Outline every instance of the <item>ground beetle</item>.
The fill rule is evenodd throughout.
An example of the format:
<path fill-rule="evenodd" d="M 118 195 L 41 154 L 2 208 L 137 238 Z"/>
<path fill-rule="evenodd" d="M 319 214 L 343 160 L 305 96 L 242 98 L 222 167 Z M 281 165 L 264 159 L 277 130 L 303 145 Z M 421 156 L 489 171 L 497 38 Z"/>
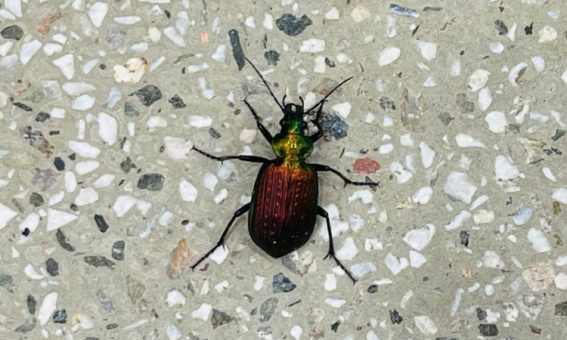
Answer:
<path fill-rule="evenodd" d="M 326 258 L 331 257 L 355 283 L 355 278 L 335 255 L 328 212 L 318 205 L 318 179 L 317 172 L 322 171 L 332 172 L 342 178 L 345 184 L 375 186 L 379 184 L 374 182 L 354 182 L 338 171 L 326 165 L 307 163 L 306 158 L 311 154 L 315 142 L 321 138 L 323 134 L 320 120 L 323 112 L 323 105 L 328 97 L 342 85 L 353 78 L 348 78 L 337 85 L 318 102 L 306 111 L 301 97 L 301 106 L 293 103 L 286 104 L 284 95 L 280 104 L 266 81 L 257 68 L 246 58 L 265 85 L 284 115 L 280 121 L 281 131 L 273 137 L 262 122 L 254 109 L 245 98 L 244 102 L 251 112 L 261 133 L 271 145 L 276 157 L 272 160 L 261 157 L 244 155 L 232 156 L 215 156 L 193 146 L 195 151 L 209 158 L 219 161 L 234 159 L 262 164 L 257 176 L 250 203 L 245 204 L 233 214 L 217 244 L 190 267 L 194 269 L 218 248 L 224 245 L 226 236 L 236 218 L 248 212 L 248 229 L 254 243 L 272 257 L 279 258 L 303 246 L 313 233 L 317 214 L 325 218 L 329 237 L 329 249 Z M 317 110 L 313 123 L 318 131 L 310 136 L 306 136 L 307 124 L 303 118 Z"/>

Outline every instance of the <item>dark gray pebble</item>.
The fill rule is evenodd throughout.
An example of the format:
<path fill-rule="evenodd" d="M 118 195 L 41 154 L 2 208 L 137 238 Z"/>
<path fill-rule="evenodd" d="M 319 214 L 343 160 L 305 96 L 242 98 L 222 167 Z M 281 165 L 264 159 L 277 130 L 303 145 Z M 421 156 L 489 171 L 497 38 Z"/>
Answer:
<path fill-rule="evenodd" d="M 4 39 L 19 40 L 22 38 L 23 34 L 24 34 L 23 29 L 16 25 L 12 25 L 4 28 L 0 33 L 0 34 Z"/>
<path fill-rule="evenodd" d="M 387 97 L 384 96 L 379 99 L 379 104 L 382 109 L 387 112 L 392 112 L 396 110 L 396 106 L 394 100 L 391 99 Z"/>
<path fill-rule="evenodd" d="M 94 219 L 100 232 L 104 233 L 108 230 L 109 226 L 102 215 L 96 214 L 94 215 Z"/>
<path fill-rule="evenodd" d="M 120 167 L 122 171 L 126 174 L 128 174 L 132 169 L 136 169 L 137 167 L 132 161 L 130 157 L 127 157 L 126 160 L 125 160 L 120 163 Z"/>
<path fill-rule="evenodd" d="M 58 171 L 62 171 L 65 170 L 65 162 L 59 157 L 55 157 L 53 163 L 55 167 Z"/>
<path fill-rule="evenodd" d="M 241 71 L 245 64 L 245 58 L 240 41 L 238 31 L 235 29 L 231 29 L 228 33 L 233 55 L 234 58 L 237 64 L 239 71 L 240 69 Z"/>
<path fill-rule="evenodd" d="M 336 321 L 335 323 L 331 324 L 331 330 L 336 333 L 337 332 L 339 327 L 341 323 L 341 321 Z"/>
<path fill-rule="evenodd" d="M 56 232 L 56 239 L 59 245 L 64 249 L 71 252 L 75 251 L 75 249 L 69 242 L 69 241 L 61 229 L 58 229 Z"/>
<path fill-rule="evenodd" d="M 213 330 L 220 326 L 224 324 L 226 324 L 234 320 L 233 317 L 230 316 L 226 313 L 222 311 L 215 309 L 213 309 L 212 313 L 211 322 L 213 326 Z"/>
<path fill-rule="evenodd" d="M 175 109 L 184 108 L 186 107 L 186 105 L 182 99 L 182 98 L 177 95 L 177 94 L 168 100 L 168 101 Z"/>
<path fill-rule="evenodd" d="M 524 29 L 526 35 L 532 35 L 533 33 L 533 26 L 533 22 L 529 24 L 531 25 L 526 26 Z"/>
<path fill-rule="evenodd" d="M 88 264 L 95 267 L 107 267 L 112 269 L 115 264 L 114 262 L 108 259 L 104 256 L 84 256 L 84 262 Z"/>
<path fill-rule="evenodd" d="M 272 285 L 273 289 L 273 293 L 282 293 L 280 292 L 287 293 L 293 291 L 296 287 L 296 285 L 292 282 L 285 276 L 284 277 L 283 273 L 279 273 L 275 275 L 274 274 Z"/>
<path fill-rule="evenodd" d="M 23 103 L 19 102 L 14 102 L 13 105 L 27 112 L 30 112 L 34 110 L 29 106 Z"/>
<path fill-rule="evenodd" d="M 124 256 L 125 242 L 121 240 L 115 242 L 112 247 L 112 258 L 118 261 L 120 261 L 124 260 Z"/>
<path fill-rule="evenodd" d="M 210 136 L 215 139 L 219 139 L 221 136 L 221 134 L 215 129 L 211 127 L 208 131 Z"/>
<path fill-rule="evenodd" d="M 271 297 L 269 298 L 263 302 L 260 308 L 260 322 L 266 322 L 270 320 L 274 313 L 277 307 L 278 301 L 279 301 L 276 297 Z"/>
<path fill-rule="evenodd" d="M 499 332 L 496 324 L 480 324 L 478 327 L 479 330 L 481 335 L 486 336 L 497 336 Z"/>
<path fill-rule="evenodd" d="M 53 315 L 53 321 L 54 323 L 58 323 L 65 324 L 67 321 L 67 314 L 65 309 L 60 309 L 62 310 L 56 310 Z"/>
<path fill-rule="evenodd" d="M 29 201 L 34 207 L 38 207 L 44 204 L 44 202 L 43 198 L 39 193 L 33 192 L 30 195 Z"/>
<path fill-rule="evenodd" d="M 440 121 L 445 125 L 446 125 L 450 124 L 453 119 L 454 121 L 454 117 L 450 114 L 447 112 L 441 112 L 438 117 L 439 117 Z"/>
<path fill-rule="evenodd" d="M 135 95 L 141 101 L 144 106 L 149 106 L 162 98 L 161 90 L 157 86 L 153 85 L 147 85 L 142 88 L 130 94 L 130 96 Z"/>
<path fill-rule="evenodd" d="M 36 311 L 37 304 L 37 300 L 31 295 L 28 295 L 26 299 L 27 309 L 28 307 L 28 312 L 32 315 L 34 315 Z"/>
<path fill-rule="evenodd" d="M 461 245 L 468 247 L 469 243 L 469 232 L 464 230 L 459 233 L 460 241 Z"/>
<path fill-rule="evenodd" d="M 21 325 L 15 329 L 15 332 L 22 333 L 26 333 L 34 329 L 36 324 L 35 319 L 32 319 L 28 320 Z"/>
<path fill-rule="evenodd" d="M 378 290 L 378 286 L 377 284 L 373 284 L 368 287 L 367 292 L 373 294 L 377 292 Z"/>
<path fill-rule="evenodd" d="M 555 310 L 554 315 L 559 316 L 567 316 L 567 301 L 564 301 L 564 302 L 556 304 L 555 306 Z"/>
<path fill-rule="evenodd" d="M 44 122 L 51 117 L 49 113 L 47 113 L 42 111 L 38 113 L 35 119 L 38 122 Z"/>
<path fill-rule="evenodd" d="M 508 33 L 508 29 L 504 22 L 500 20 L 496 20 L 494 24 L 495 24 L 495 27 L 499 34 L 500 35 L 504 35 Z"/>
<path fill-rule="evenodd" d="M 292 14 L 286 13 L 276 20 L 276 27 L 280 30 L 286 34 L 290 36 L 296 36 L 302 33 L 308 26 L 312 24 L 312 20 L 306 15 L 304 15 L 299 19 Z"/>
<path fill-rule="evenodd" d="M 3 287 L 7 289 L 7 290 L 11 292 L 12 291 L 13 283 L 13 278 L 11 275 L 7 274 L 0 274 L 0 287 Z"/>
<path fill-rule="evenodd" d="M 402 318 L 398 311 L 394 309 L 395 310 L 389 310 L 389 314 L 392 324 L 400 324 L 403 320 L 403 316 Z"/>
<path fill-rule="evenodd" d="M 279 60 L 280 56 L 280 55 L 277 51 L 273 50 L 269 50 L 264 53 L 264 57 L 267 61 L 268 65 L 271 65 L 276 66 Z"/>
<path fill-rule="evenodd" d="M 59 266 L 58 262 L 54 259 L 52 258 L 48 258 L 46 261 L 46 271 L 52 276 L 58 276 L 59 274 Z"/>
<path fill-rule="evenodd" d="M 130 103 L 129 102 L 125 102 L 124 107 L 124 112 L 126 116 L 131 117 L 138 117 L 140 114 L 138 110 Z"/>
<path fill-rule="evenodd" d="M 163 188 L 164 180 L 165 179 L 163 175 L 158 173 L 153 173 L 149 174 L 145 174 L 139 178 L 137 185 L 138 189 L 153 191 L 158 191 L 162 189 Z"/>
<path fill-rule="evenodd" d="M 479 306 L 476 310 L 477 317 L 479 321 L 484 321 L 486 319 L 487 315 L 486 311 L 485 311 L 481 308 Z"/>
<path fill-rule="evenodd" d="M 562 137 L 566 134 L 566 130 L 560 129 L 556 129 L 554 136 L 553 136 L 550 138 L 554 141 L 556 141 Z"/>
<path fill-rule="evenodd" d="M 338 140 L 343 138 L 347 136 L 348 129 L 349 127 L 345 120 L 333 113 L 325 113 L 321 121 L 321 124 L 324 134 L 332 137 Z"/>

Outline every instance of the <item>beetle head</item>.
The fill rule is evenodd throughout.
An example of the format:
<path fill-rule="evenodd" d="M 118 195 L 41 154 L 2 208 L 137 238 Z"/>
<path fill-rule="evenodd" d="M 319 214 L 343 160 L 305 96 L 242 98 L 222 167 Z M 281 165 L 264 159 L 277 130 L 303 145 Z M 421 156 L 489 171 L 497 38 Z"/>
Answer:
<path fill-rule="evenodd" d="M 285 95 L 281 102 L 284 106 L 284 117 L 280 121 L 280 125 L 285 132 L 292 133 L 303 134 L 307 127 L 307 124 L 304 120 L 305 113 L 304 110 L 304 103 L 303 98 L 300 97 L 301 105 L 298 105 L 294 103 L 285 104 Z"/>

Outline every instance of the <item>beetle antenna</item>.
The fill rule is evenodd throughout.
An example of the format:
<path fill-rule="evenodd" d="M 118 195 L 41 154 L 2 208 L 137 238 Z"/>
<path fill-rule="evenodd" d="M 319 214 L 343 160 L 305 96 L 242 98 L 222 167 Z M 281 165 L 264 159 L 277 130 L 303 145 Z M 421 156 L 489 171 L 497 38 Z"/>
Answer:
<path fill-rule="evenodd" d="M 318 106 L 324 103 L 325 100 L 335 91 L 344 84 L 350 80 L 354 78 L 351 76 L 343 81 L 337 85 L 328 93 L 318 102 L 309 109 L 310 110 L 304 111 L 308 113 L 309 112 L 316 108 Z"/>
<path fill-rule="evenodd" d="M 288 94 L 284 94 L 284 96 L 282 98 L 282 105 L 285 106 L 285 102 L 287 95 Z"/>
<path fill-rule="evenodd" d="M 258 75 L 263 82 L 267 88 L 272 97 L 275 101 L 282 111 L 282 112 L 286 112 L 284 110 L 284 107 L 280 104 L 270 87 L 265 79 L 255 65 L 246 57 L 245 58 L 245 59 L 252 67 Z"/>
<path fill-rule="evenodd" d="M 304 99 L 300 96 L 299 98 L 301 102 L 302 106 L 302 111 L 304 108 Z"/>

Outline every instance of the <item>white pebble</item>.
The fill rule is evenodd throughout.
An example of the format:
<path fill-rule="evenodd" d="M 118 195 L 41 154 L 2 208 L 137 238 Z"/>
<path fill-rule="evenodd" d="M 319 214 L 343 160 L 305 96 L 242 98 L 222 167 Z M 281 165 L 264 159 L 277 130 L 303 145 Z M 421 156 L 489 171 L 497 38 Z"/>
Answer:
<path fill-rule="evenodd" d="M 352 266 L 350 268 L 351 273 L 356 277 L 361 277 L 367 273 L 374 272 L 376 272 L 377 269 L 375 265 L 371 262 L 365 262 L 363 263 L 359 263 Z"/>
<path fill-rule="evenodd" d="M 22 44 L 19 57 L 22 64 L 25 65 L 29 62 L 36 53 L 41 49 L 42 45 L 40 41 L 36 39 L 29 42 Z"/>
<path fill-rule="evenodd" d="M 312 38 L 302 42 L 300 46 L 300 52 L 314 53 L 318 53 L 324 51 L 325 49 L 325 41 L 321 39 Z"/>
<path fill-rule="evenodd" d="M 363 204 L 370 204 L 373 200 L 373 195 L 370 190 L 364 189 L 366 190 L 361 190 L 355 191 L 352 195 L 348 197 L 348 202 L 349 204 L 358 199 L 360 199 L 361 200 Z"/>
<path fill-rule="evenodd" d="M 420 253 L 413 250 L 410 250 L 409 255 L 410 266 L 414 268 L 419 268 L 424 265 L 427 261 L 427 259 Z"/>
<path fill-rule="evenodd" d="M 522 207 L 517 211 L 515 212 L 513 216 L 513 220 L 516 225 L 523 225 L 528 222 L 532 214 L 532 209 L 529 207 Z"/>
<path fill-rule="evenodd" d="M 43 300 L 40 307 L 37 315 L 37 319 L 40 325 L 45 325 L 50 320 L 51 316 L 56 309 L 56 306 L 58 298 L 58 292 L 53 292 L 46 295 Z"/>
<path fill-rule="evenodd" d="M 518 168 L 514 166 L 509 158 L 502 155 L 498 155 L 495 160 L 495 169 L 496 179 L 502 181 L 512 180 L 520 175 Z"/>
<path fill-rule="evenodd" d="M 468 204 L 471 203 L 473 197 L 478 187 L 471 183 L 467 174 L 453 171 L 447 178 L 446 182 L 444 186 L 444 192 L 451 197 L 458 200 Z"/>
<path fill-rule="evenodd" d="M 97 192 L 92 187 L 88 187 L 80 190 L 79 193 L 75 199 L 74 203 L 78 206 L 83 206 L 96 202 L 99 198 L 99 196 Z"/>
<path fill-rule="evenodd" d="M 333 291 L 336 289 L 337 285 L 336 275 L 334 274 L 327 274 L 326 277 L 326 281 L 325 279 L 324 286 L 325 290 L 329 291 Z"/>
<path fill-rule="evenodd" d="M 483 224 L 488 224 L 493 222 L 495 218 L 495 216 L 494 211 L 484 210 L 480 210 L 473 215 L 473 220 L 476 225 Z"/>
<path fill-rule="evenodd" d="M 485 295 L 487 296 L 491 296 L 493 295 L 495 291 L 495 287 L 491 284 L 486 284 L 484 288 Z"/>
<path fill-rule="evenodd" d="M 386 144 L 384 144 L 379 147 L 378 153 L 381 154 L 387 154 L 393 151 L 394 149 L 394 145 L 390 143 Z"/>
<path fill-rule="evenodd" d="M 383 250 L 383 244 L 377 239 L 366 239 L 365 242 L 365 250 L 368 252 L 378 250 Z"/>
<path fill-rule="evenodd" d="M 357 5 L 351 12 L 351 17 L 354 21 L 358 23 L 363 21 L 369 18 L 371 15 L 370 11 L 363 5 Z"/>
<path fill-rule="evenodd" d="M 412 197 L 412 201 L 417 204 L 423 205 L 428 203 L 432 197 L 433 191 L 431 187 L 421 187 Z"/>
<path fill-rule="evenodd" d="M 214 90 L 210 87 L 208 82 L 206 78 L 202 77 L 199 77 L 198 80 L 198 85 L 202 92 L 201 92 L 204 98 L 208 99 L 212 99 L 214 96 Z"/>
<path fill-rule="evenodd" d="M 395 47 L 388 47 L 386 48 L 380 52 L 378 59 L 378 64 L 381 66 L 385 66 L 391 64 L 399 58 L 401 54 L 401 50 L 399 48 Z"/>
<path fill-rule="evenodd" d="M 195 319 L 199 319 L 203 321 L 207 321 L 212 310 L 212 306 L 206 303 L 204 303 L 196 310 L 191 312 L 191 317 Z"/>
<path fill-rule="evenodd" d="M 175 325 L 171 324 L 166 327 L 166 335 L 168 336 L 169 340 L 177 340 L 181 338 L 182 336 L 181 332 L 179 330 Z"/>
<path fill-rule="evenodd" d="M 192 184 L 184 179 L 183 178 L 180 182 L 179 186 L 179 190 L 182 200 L 188 202 L 195 202 L 198 195 L 198 191 L 193 184 Z"/>
<path fill-rule="evenodd" d="M 295 339 L 298 340 L 301 338 L 303 331 L 301 327 L 297 325 L 294 325 L 290 331 L 290 335 Z"/>
<path fill-rule="evenodd" d="M 264 277 L 260 276 L 256 276 L 255 278 L 255 282 L 253 288 L 256 291 L 260 291 L 264 285 L 265 279 Z"/>
<path fill-rule="evenodd" d="M 117 217 L 121 217 L 125 215 L 136 203 L 137 199 L 130 195 L 120 195 L 122 196 L 118 196 L 112 208 L 116 214 Z"/>
<path fill-rule="evenodd" d="M 0 230 L 7 226 L 8 222 L 16 216 L 18 215 L 18 213 L 10 208 L 1 203 L 0 204 Z"/>
<path fill-rule="evenodd" d="M 70 80 L 74 77 L 75 73 L 74 57 L 73 54 L 67 54 L 54 60 L 53 63 L 56 67 L 58 67 L 65 77 L 69 80 Z"/>
<path fill-rule="evenodd" d="M 333 7 L 325 14 L 325 18 L 328 20 L 337 20 L 340 18 L 340 14 L 339 10 L 335 7 Z"/>
<path fill-rule="evenodd" d="M 198 128 L 208 127 L 212 125 L 212 118 L 209 116 L 191 115 L 189 118 L 189 125 Z"/>
<path fill-rule="evenodd" d="M 505 48 L 505 47 L 502 43 L 498 42 L 493 42 L 489 44 L 489 48 L 491 52 L 495 54 L 499 54 L 503 52 Z"/>
<path fill-rule="evenodd" d="M 479 91 L 478 104 L 479 102 L 479 108 L 481 111 L 485 111 L 491 106 L 493 99 L 490 89 L 487 87 L 483 88 Z"/>
<path fill-rule="evenodd" d="M 100 28 L 108 12 L 108 4 L 103 2 L 95 2 L 89 9 L 87 13 L 89 18 L 95 27 Z"/>
<path fill-rule="evenodd" d="M 95 98 L 89 95 L 85 94 L 75 98 L 72 104 L 72 108 L 76 110 L 83 111 L 89 110 L 90 109 L 94 106 L 95 102 Z"/>
<path fill-rule="evenodd" d="M 429 168 L 432 165 L 434 157 L 435 157 L 436 153 L 427 143 L 423 142 L 421 142 L 419 146 L 422 164 L 425 169 Z"/>
<path fill-rule="evenodd" d="M 110 145 L 117 143 L 118 125 L 117 120 L 112 116 L 101 111 L 98 115 L 98 121 L 99 127 L 98 131 L 99 135 L 102 140 Z"/>
<path fill-rule="evenodd" d="M 210 173 L 206 173 L 203 178 L 203 184 L 205 188 L 211 191 L 215 191 L 214 190 L 219 181 L 217 177 L 214 174 Z"/>
<path fill-rule="evenodd" d="M 487 123 L 490 131 L 494 133 L 501 133 L 505 132 L 507 125 L 507 120 L 505 114 L 502 112 L 496 111 L 492 111 L 486 115 L 485 120 Z"/>
<path fill-rule="evenodd" d="M 557 180 L 556 176 L 553 173 L 551 169 L 547 167 L 543 167 L 542 170 L 543 173 L 546 178 L 553 182 L 556 182 Z"/>
<path fill-rule="evenodd" d="M 92 84 L 85 82 L 66 82 L 62 85 L 62 89 L 69 95 L 72 96 L 78 96 L 84 94 L 88 92 L 91 92 L 96 90 L 96 86 Z"/>
<path fill-rule="evenodd" d="M 519 85 L 518 81 L 521 74 L 523 74 L 528 65 L 526 62 L 521 62 L 516 65 L 510 69 L 508 76 L 509 81 L 514 87 L 518 87 Z"/>
<path fill-rule="evenodd" d="M 265 13 L 263 23 L 263 27 L 268 30 L 273 30 L 273 17 L 271 14 L 267 13 Z"/>
<path fill-rule="evenodd" d="M 219 193 L 214 197 L 214 201 L 217 205 L 218 204 L 224 201 L 228 196 L 228 190 L 224 188 L 219 191 Z"/>
<path fill-rule="evenodd" d="M 113 68 L 114 73 L 113 77 L 115 82 L 120 83 L 138 83 L 142 78 L 147 71 L 149 66 L 147 60 L 143 58 L 132 58 L 127 61 L 125 65 L 115 65 Z"/>
<path fill-rule="evenodd" d="M 539 37 L 538 39 L 538 43 L 545 43 L 553 41 L 558 38 L 558 32 L 552 27 L 548 25 L 545 25 L 538 33 Z"/>
<path fill-rule="evenodd" d="M 245 19 L 244 24 L 248 27 L 253 28 L 257 27 L 256 26 L 255 22 L 254 17 L 250 16 Z"/>
<path fill-rule="evenodd" d="M 152 116 L 150 117 L 149 117 L 146 123 L 146 124 L 150 130 L 150 131 L 154 131 L 157 128 L 163 128 L 168 126 L 167 121 L 164 117 L 160 116 Z"/>
<path fill-rule="evenodd" d="M 561 78 L 566 85 L 567 83 L 567 68 L 566 68 L 561 77 Z"/>
<path fill-rule="evenodd" d="M 470 147 L 476 147 L 485 148 L 485 145 L 480 141 L 467 134 L 460 133 L 455 137 L 458 146 L 463 148 Z"/>
<path fill-rule="evenodd" d="M 486 250 L 484 254 L 482 259 L 484 267 L 496 269 L 500 269 L 504 267 L 504 263 L 496 252 L 490 250 Z"/>
<path fill-rule="evenodd" d="M 427 335 L 433 335 L 437 333 L 438 329 L 431 319 L 428 316 L 425 315 L 421 316 L 415 316 L 414 319 L 415 324 L 417 328 L 422 334 Z"/>
<path fill-rule="evenodd" d="M 177 13 L 177 14 L 175 22 L 175 25 L 178 31 L 183 35 L 185 35 L 189 29 L 191 25 L 191 23 L 188 15 L 186 11 L 181 11 Z"/>
<path fill-rule="evenodd" d="M 540 56 L 535 56 L 531 58 L 532 63 L 537 72 L 540 73 L 545 69 L 545 60 Z"/>
<path fill-rule="evenodd" d="M 471 213 L 465 210 L 463 210 L 453 218 L 449 224 L 445 225 L 445 229 L 448 230 L 453 230 L 458 228 L 462 226 L 467 220 L 471 218 Z"/>
<path fill-rule="evenodd" d="M 163 32 L 167 38 L 168 38 L 176 45 L 180 47 L 185 47 L 186 45 L 185 41 L 182 35 L 177 31 L 175 27 L 171 26 L 164 28 Z"/>
<path fill-rule="evenodd" d="M 555 190 L 554 191 L 552 194 L 552 198 L 557 201 L 563 204 L 567 204 L 567 187 L 563 187 Z"/>
<path fill-rule="evenodd" d="M 482 88 L 484 88 L 488 81 L 491 73 L 489 71 L 481 69 L 476 69 L 471 75 L 469 79 L 468 87 L 472 92 L 476 92 Z"/>
<path fill-rule="evenodd" d="M 406 258 L 402 258 L 398 259 L 397 257 L 390 253 L 388 253 L 384 261 L 385 264 L 392 273 L 394 275 L 396 275 L 408 266 L 409 264 L 408 260 Z"/>
<path fill-rule="evenodd" d="M 396 179 L 398 184 L 402 184 L 408 182 L 413 176 L 413 174 L 402 166 L 399 162 L 393 162 L 390 166 L 389 170 L 396 176 Z"/>
<path fill-rule="evenodd" d="M 547 252 L 551 251 L 551 247 L 548 241 L 543 232 L 534 228 L 530 228 L 527 235 L 528 240 L 530 241 L 534 250 L 539 253 Z"/>
<path fill-rule="evenodd" d="M 402 239 L 415 250 L 420 251 L 424 249 L 428 245 L 432 239 L 435 233 L 436 227 L 432 224 L 428 224 L 423 228 L 415 229 L 408 231 Z"/>
<path fill-rule="evenodd" d="M 359 252 L 354 242 L 353 238 L 349 237 L 347 237 L 344 242 L 342 246 L 336 253 L 337 258 L 341 260 L 352 260 Z"/>
<path fill-rule="evenodd" d="M 417 41 L 417 46 L 420 52 L 422 57 L 428 61 L 429 61 L 433 60 L 436 56 L 437 52 L 437 44 L 430 42 L 425 42 L 419 41 L 418 43 Z"/>
<path fill-rule="evenodd" d="M 95 158 L 99 155 L 100 151 L 100 149 L 87 143 L 83 142 L 69 141 L 68 146 L 71 150 L 77 154 L 82 157 L 89 158 Z"/>
<path fill-rule="evenodd" d="M 330 298 L 326 298 L 325 301 L 325 303 L 335 308 L 339 308 L 346 303 L 346 300 L 340 299 Z"/>
<path fill-rule="evenodd" d="M 178 290 L 175 289 L 170 291 L 167 294 L 166 302 L 169 308 L 179 305 L 182 306 L 186 303 L 186 299 L 184 295 Z"/>
<path fill-rule="evenodd" d="M 211 56 L 211 58 L 217 62 L 224 62 L 226 58 L 226 52 L 227 48 L 225 44 L 219 44 L 215 50 L 215 51 Z"/>
<path fill-rule="evenodd" d="M 332 106 L 332 109 L 344 118 L 347 118 L 352 108 L 351 104 L 348 102 L 341 102 L 343 103 L 339 103 Z"/>
<path fill-rule="evenodd" d="M 93 186 L 96 188 L 105 188 L 111 185 L 115 178 L 115 176 L 110 174 L 105 174 L 101 176 L 93 183 Z"/>
<path fill-rule="evenodd" d="M 120 17 L 114 17 L 114 22 L 125 25 L 133 25 L 141 21 L 141 18 L 138 16 L 124 16 Z"/>
<path fill-rule="evenodd" d="M 208 69 L 209 67 L 208 63 L 204 62 L 202 64 L 198 64 L 188 65 L 187 68 L 187 73 L 196 73 L 196 72 Z"/>
<path fill-rule="evenodd" d="M 93 171 L 97 169 L 100 165 L 101 164 L 97 161 L 93 160 L 89 160 L 87 161 L 77 162 L 75 167 L 75 171 L 80 175 L 84 175 Z"/>
<path fill-rule="evenodd" d="M 57 210 L 52 209 L 48 209 L 47 220 L 47 231 L 52 231 L 58 229 L 67 224 L 77 219 L 79 217 L 73 214 Z"/>
<path fill-rule="evenodd" d="M 460 59 L 455 59 L 451 65 L 450 71 L 450 75 L 453 77 L 457 77 L 460 76 L 461 72 L 461 64 Z"/>
<path fill-rule="evenodd" d="M 167 155 L 171 158 L 175 160 L 181 160 L 186 159 L 193 146 L 191 142 L 181 138 L 166 136 L 164 139 L 165 151 Z"/>
<path fill-rule="evenodd" d="M 566 274 L 562 272 L 555 276 L 554 281 L 556 287 L 561 290 L 567 290 L 567 274 Z"/>

